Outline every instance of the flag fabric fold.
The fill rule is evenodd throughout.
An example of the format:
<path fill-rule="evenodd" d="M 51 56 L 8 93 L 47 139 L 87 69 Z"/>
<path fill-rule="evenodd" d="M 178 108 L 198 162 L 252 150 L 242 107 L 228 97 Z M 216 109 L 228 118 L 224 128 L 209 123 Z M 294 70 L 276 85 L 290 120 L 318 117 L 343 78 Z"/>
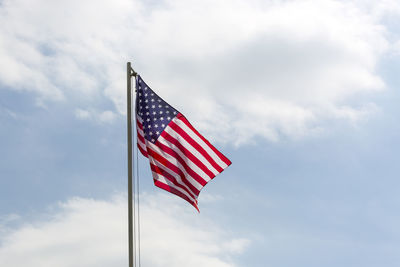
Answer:
<path fill-rule="evenodd" d="M 151 170 L 155 185 L 186 200 L 198 210 L 198 204 L 197 199 L 201 190 L 207 183 L 231 164 L 231 161 L 220 152 L 194 128 L 184 116 L 157 95 L 138 75 L 136 78 L 136 105 L 137 145 L 142 155 L 149 159 Z"/>

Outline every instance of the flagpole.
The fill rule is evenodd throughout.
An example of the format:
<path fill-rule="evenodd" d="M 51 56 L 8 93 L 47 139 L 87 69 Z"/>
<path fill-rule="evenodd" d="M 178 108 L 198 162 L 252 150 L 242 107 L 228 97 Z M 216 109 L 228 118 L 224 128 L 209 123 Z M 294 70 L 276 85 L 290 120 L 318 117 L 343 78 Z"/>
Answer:
<path fill-rule="evenodd" d="M 132 76 L 136 77 L 136 73 L 131 66 L 131 62 L 127 62 L 127 140 L 128 150 L 127 148 L 128 154 L 128 224 L 129 246 L 129 267 L 133 267 L 134 262 L 135 260 L 133 256 L 136 249 L 133 245 L 134 239 L 133 232 L 134 234 L 133 223 L 133 196 L 132 183 L 133 185 L 132 178 L 133 169 L 132 136 L 132 89 L 131 80 Z"/>

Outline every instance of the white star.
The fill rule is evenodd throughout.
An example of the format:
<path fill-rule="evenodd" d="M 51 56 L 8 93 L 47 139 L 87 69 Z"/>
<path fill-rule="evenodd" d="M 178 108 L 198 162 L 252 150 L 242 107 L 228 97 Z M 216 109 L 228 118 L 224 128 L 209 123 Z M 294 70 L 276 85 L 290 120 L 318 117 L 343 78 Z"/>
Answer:
<path fill-rule="evenodd" d="M 168 104 L 167 106 L 166 104 L 165 108 L 169 108 Z"/>
<path fill-rule="evenodd" d="M 155 111 L 151 114 L 156 115 L 156 112 Z"/>
<path fill-rule="evenodd" d="M 169 111 L 169 110 L 167 110 L 166 112 L 168 115 Z"/>
<path fill-rule="evenodd" d="M 149 112 L 146 112 L 146 115 L 149 115 Z"/>
<path fill-rule="evenodd" d="M 170 120 L 171 118 L 172 117 L 167 117 L 167 120 Z"/>
<path fill-rule="evenodd" d="M 152 105 L 153 110 L 155 107 L 155 105 Z"/>
<path fill-rule="evenodd" d="M 150 108 L 146 105 L 145 108 L 148 109 Z"/>
<path fill-rule="evenodd" d="M 148 103 L 148 99 L 145 99 L 145 103 Z"/>
<path fill-rule="evenodd" d="M 146 86 L 145 89 L 146 90 L 149 88 Z"/>
<path fill-rule="evenodd" d="M 155 101 L 153 97 L 151 100 L 151 102 L 154 102 Z"/>
<path fill-rule="evenodd" d="M 173 113 L 175 116 L 177 114 L 175 110 Z"/>
<path fill-rule="evenodd" d="M 151 139 L 152 142 L 156 142 L 155 141 L 154 137 L 153 139 Z"/>
<path fill-rule="evenodd" d="M 156 131 L 156 135 L 159 135 L 160 132 L 158 131 Z"/>
<path fill-rule="evenodd" d="M 154 116 L 153 121 L 156 121 L 158 119 L 155 117 Z"/>
<path fill-rule="evenodd" d="M 150 123 L 148 126 L 149 130 L 151 127 Z"/>
<path fill-rule="evenodd" d="M 163 107 L 161 106 L 163 105 L 158 105 L 159 108 Z"/>
<path fill-rule="evenodd" d="M 158 99 L 158 102 L 161 102 L 161 99 Z"/>
<path fill-rule="evenodd" d="M 165 119 L 162 117 L 160 117 L 160 120 L 163 121 Z"/>
<path fill-rule="evenodd" d="M 149 122 L 150 120 L 150 118 L 146 118 L 148 119 L 145 121 Z"/>
<path fill-rule="evenodd" d="M 165 124 L 162 124 L 162 127 L 165 127 Z"/>
<path fill-rule="evenodd" d="M 157 128 L 158 126 L 158 124 L 153 125 Z"/>
<path fill-rule="evenodd" d="M 153 134 L 153 132 L 150 131 L 149 134 L 151 137 Z"/>
<path fill-rule="evenodd" d="M 154 93 L 151 93 L 151 96 L 154 96 Z"/>
<path fill-rule="evenodd" d="M 159 110 L 159 114 L 162 114 L 164 112 L 160 111 Z"/>
<path fill-rule="evenodd" d="M 145 93 L 145 97 L 147 97 L 147 95 L 149 94 Z"/>

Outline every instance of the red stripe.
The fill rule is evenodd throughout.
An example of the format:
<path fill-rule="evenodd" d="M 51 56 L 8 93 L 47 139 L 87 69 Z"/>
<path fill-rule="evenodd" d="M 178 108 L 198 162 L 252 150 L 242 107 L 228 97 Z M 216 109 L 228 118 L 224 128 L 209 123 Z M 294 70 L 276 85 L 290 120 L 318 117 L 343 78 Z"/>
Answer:
<path fill-rule="evenodd" d="M 197 195 L 201 192 L 191 184 L 186 178 L 183 172 L 176 166 L 171 163 L 163 157 L 148 147 L 147 146 L 147 151 L 148 155 L 149 155 L 159 162 L 167 168 L 179 175 L 184 183 L 191 189 L 191 191 Z"/>
<path fill-rule="evenodd" d="M 137 130 L 136 128 L 137 132 L 137 137 L 141 142 L 142 140 L 142 143 L 146 144 L 145 140 L 143 135 L 139 133 L 139 129 L 141 129 L 143 132 L 143 126 L 138 120 L 137 123 Z"/>
<path fill-rule="evenodd" d="M 172 121 L 167 125 L 169 126 L 173 129 L 181 136 L 190 144 L 200 153 L 204 156 L 207 160 L 219 173 L 223 171 L 223 170 L 212 158 L 199 144 L 195 141 L 183 130 L 173 121 Z"/>
<path fill-rule="evenodd" d="M 197 203 L 196 203 L 191 200 L 186 196 L 174 188 L 171 187 L 159 181 L 155 180 L 154 179 L 154 184 L 158 187 L 163 189 L 180 197 L 184 199 L 190 203 L 192 205 L 200 212 L 198 208 Z"/>
<path fill-rule="evenodd" d="M 205 173 L 211 178 L 211 179 L 215 177 L 215 176 L 202 162 L 187 149 L 177 140 L 175 138 L 165 131 L 164 130 L 161 134 L 162 137 L 174 145 L 180 150 L 181 150 L 184 155 L 196 165 Z"/>
<path fill-rule="evenodd" d="M 150 163 L 151 170 L 156 173 L 161 175 L 164 177 L 176 186 L 182 189 L 186 192 L 194 199 L 196 199 L 197 196 L 196 196 L 192 193 L 185 187 L 181 184 L 170 174 L 164 170 L 158 167 L 157 165 Z M 154 179 L 156 179 L 155 177 Z"/>
<path fill-rule="evenodd" d="M 139 132 L 138 130 L 137 132 L 137 137 L 141 142 L 145 144 L 146 143 L 144 138 Z"/>
<path fill-rule="evenodd" d="M 137 123 L 138 129 L 139 127 L 142 131 L 143 130 L 143 126 L 137 119 Z"/>
<path fill-rule="evenodd" d="M 155 145 L 157 146 L 163 151 L 167 153 L 178 160 L 191 177 L 193 178 L 199 183 L 203 186 L 205 186 L 207 183 L 202 177 L 191 169 L 187 164 L 180 156 L 179 154 L 169 147 L 157 141 Z"/>
<path fill-rule="evenodd" d="M 144 151 L 142 147 L 138 144 L 137 145 L 140 152 L 141 152 L 143 156 L 148 157 L 148 155 L 146 151 Z"/>
<path fill-rule="evenodd" d="M 139 144 L 139 139 L 146 147 L 145 143 L 146 144 L 144 137 L 140 134 L 138 128 L 141 128 L 142 125 L 141 124 L 138 120 L 137 123 L 137 127 L 138 125 L 137 132 L 137 145 L 139 149 L 143 156 L 148 157 L 147 153 Z"/>
<path fill-rule="evenodd" d="M 231 166 L 231 161 L 227 158 L 220 152 L 206 139 L 195 129 L 183 115 L 179 113 L 176 117 L 182 121 L 184 123 L 200 138 L 210 147 L 221 160 L 229 166 L 230 164 Z"/>
<path fill-rule="evenodd" d="M 139 139 L 146 147 L 145 143 L 146 144 L 144 137 L 140 134 L 138 128 L 142 130 L 143 130 L 143 125 L 137 120 L 136 119 L 137 125 L 137 139 Z M 137 145 L 139 149 L 143 156 L 148 157 L 148 155 L 146 151 L 139 145 L 139 141 L 137 141 Z"/>

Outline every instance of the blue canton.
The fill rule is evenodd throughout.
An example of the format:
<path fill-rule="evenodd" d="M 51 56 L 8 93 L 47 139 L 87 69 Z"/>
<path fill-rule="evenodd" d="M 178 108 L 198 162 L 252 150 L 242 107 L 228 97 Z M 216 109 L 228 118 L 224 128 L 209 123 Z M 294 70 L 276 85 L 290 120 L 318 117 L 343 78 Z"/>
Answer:
<path fill-rule="evenodd" d="M 138 116 L 142 118 L 143 122 L 143 126 L 144 136 L 149 142 L 155 143 L 158 138 L 172 119 L 179 113 L 177 110 L 172 107 L 162 99 L 142 80 L 140 76 L 137 76 L 136 83 L 136 112 Z"/>

